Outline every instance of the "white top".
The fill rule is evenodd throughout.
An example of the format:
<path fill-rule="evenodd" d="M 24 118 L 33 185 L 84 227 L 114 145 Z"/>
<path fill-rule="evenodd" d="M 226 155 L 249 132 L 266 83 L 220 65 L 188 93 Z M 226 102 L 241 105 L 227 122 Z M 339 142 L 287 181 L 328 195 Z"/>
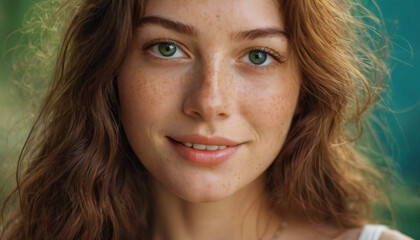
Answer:
<path fill-rule="evenodd" d="M 379 240 L 383 230 L 388 228 L 387 226 L 381 225 L 376 225 L 368 224 L 366 225 L 365 225 L 358 240 Z"/>

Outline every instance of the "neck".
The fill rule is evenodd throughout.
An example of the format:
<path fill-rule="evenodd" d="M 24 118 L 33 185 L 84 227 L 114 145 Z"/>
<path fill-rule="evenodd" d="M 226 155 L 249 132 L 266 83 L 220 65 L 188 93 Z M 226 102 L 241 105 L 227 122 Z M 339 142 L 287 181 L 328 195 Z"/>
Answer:
<path fill-rule="evenodd" d="M 151 193 L 153 201 L 152 239 L 157 240 L 165 239 L 172 240 L 207 239 L 212 240 L 216 239 L 225 240 L 248 239 L 253 240 L 260 239 L 272 239 L 268 236 L 273 235 L 280 223 L 278 218 L 274 215 L 270 207 L 267 195 L 265 194 L 263 176 L 227 198 L 213 202 L 195 203 L 184 200 L 176 196 L 170 192 L 156 180 L 150 179 L 149 183 L 152 189 Z"/>

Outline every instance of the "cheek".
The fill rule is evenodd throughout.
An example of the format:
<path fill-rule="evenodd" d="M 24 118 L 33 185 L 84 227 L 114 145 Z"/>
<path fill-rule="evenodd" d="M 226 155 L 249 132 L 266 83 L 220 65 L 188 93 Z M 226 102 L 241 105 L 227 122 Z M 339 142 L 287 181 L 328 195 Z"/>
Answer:
<path fill-rule="evenodd" d="M 283 84 L 272 84 L 269 88 L 259 89 L 254 87 L 250 93 L 240 93 L 243 95 L 244 103 L 241 110 L 243 115 L 248 117 L 253 125 L 255 130 L 256 129 L 263 131 L 269 130 L 279 132 L 279 134 L 283 134 L 288 131 L 289 126 L 295 111 L 299 92 L 297 84 Z"/>
<path fill-rule="evenodd" d="M 118 89 L 120 100 L 122 118 L 125 123 L 139 124 L 140 123 L 147 124 L 163 118 L 164 120 L 166 115 L 170 115 L 174 110 L 174 104 L 179 101 L 177 98 L 180 94 L 175 91 L 180 88 L 173 85 L 179 82 L 172 76 L 168 76 L 161 72 L 156 72 L 152 70 L 138 66 L 132 66 L 134 65 L 126 62 L 118 77 Z"/>
<path fill-rule="evenodd" d="M 260 153 L 267 153 L 267 161 L 272 161 L 280 151 L 283 145 L 291 124 L 295 111 L 299 94 L 299 78 L 295 77 L 290 70 L 284 75 L 279 74 L 277 79 L 271 79 L 262 83 L 256 84 L 252 82 L 253 86 L 248 86 L 246 91 L 241 92 L 241 99 L 243 99 L 241 110 L 241 114 L 247 118 L 249 123 L 254 131 L 255 138 L 258 144 L 256 146 L 260 151 Z"/>

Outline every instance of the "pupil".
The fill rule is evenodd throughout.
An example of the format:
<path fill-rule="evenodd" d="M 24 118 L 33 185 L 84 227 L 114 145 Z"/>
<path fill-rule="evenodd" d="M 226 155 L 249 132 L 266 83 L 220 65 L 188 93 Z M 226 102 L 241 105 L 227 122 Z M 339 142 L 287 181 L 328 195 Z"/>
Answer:
<path fill-rule="evenodd" d="M 256 65 L 260 65 L 264 63 L 266 60 L 266 53 L 261 51 L 256 50 L 249 52 L 249 57 L 251 62 Z"/>
<path fill-rule="evenodd" d="M 159 46 L 159 50 L 162 55 L 168 57 L 174 55 L 176 51 L 176 46 L 174 44 L 170 43 L 161 43 Z"/>

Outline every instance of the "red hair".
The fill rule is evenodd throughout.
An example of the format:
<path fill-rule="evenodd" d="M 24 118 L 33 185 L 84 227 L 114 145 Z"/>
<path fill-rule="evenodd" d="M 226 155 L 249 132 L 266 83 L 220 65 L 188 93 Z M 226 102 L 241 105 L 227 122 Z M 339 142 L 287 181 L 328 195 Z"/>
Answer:
<path fill-rule="evenodd" d="M 76 5 L 69 1 L 64 2 L 61 11 L 69 10 L 70 20 L 62 41 L 50 88 L 38 118 L 34 124 L 20 156 L 17 187 L 8 199 L 18 194 L 20 205 L 5 223 L 0 235 L 5 239 L 146 239 L 149 222 L 149 201 L 145 170 L 129 146 L 123 132 L 119 116 L 119 105 L 115 82 L 116 75 L 132 42 L 135 25 L 144 10 L 144 1 L 130 0 L 89 0 Z M 387 71 L 385 64 L 369 45 L 366 25 L 353 16 L 363 8 L 349 0 L 281 0 L 280 4 L 292 54 L 299 67 L 302 83 L 298 114 L 293 121 L 286 141 L 278 157 L 268 170 L 267 187 L 275 207 L 280 212 L 286 208 L 301 217 L 311 221 L 319 221 L 346 228 L 357 227 L 369 220 L 370 201 L 382 197 L 374 182 L 381 176 L 355 149 L 352 137 L 355 131 L 351 126 L 361 126 L 361 116 L 376 99 L 381 85 Z M 24 161 L 28 167 L 21 168 Z M 356 132 L 362 131 L 357 127 Z"/>

